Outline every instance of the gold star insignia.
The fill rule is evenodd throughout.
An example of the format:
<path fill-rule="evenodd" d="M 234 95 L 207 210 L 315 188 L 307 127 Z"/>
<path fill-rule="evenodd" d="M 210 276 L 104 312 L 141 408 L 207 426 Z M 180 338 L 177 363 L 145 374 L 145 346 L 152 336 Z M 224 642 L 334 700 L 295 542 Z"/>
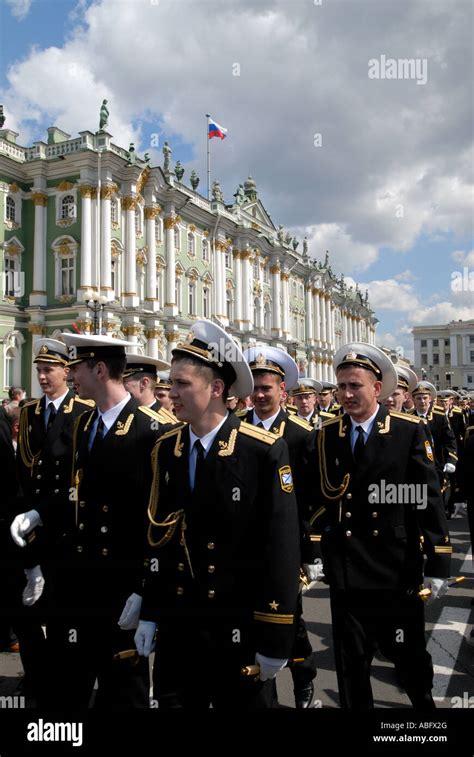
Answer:
<path fill-rule="evenodd" d="M 276 611 L 278 609 L 279 605 L 274 599 L 269 605 L 271 609 Z"/>

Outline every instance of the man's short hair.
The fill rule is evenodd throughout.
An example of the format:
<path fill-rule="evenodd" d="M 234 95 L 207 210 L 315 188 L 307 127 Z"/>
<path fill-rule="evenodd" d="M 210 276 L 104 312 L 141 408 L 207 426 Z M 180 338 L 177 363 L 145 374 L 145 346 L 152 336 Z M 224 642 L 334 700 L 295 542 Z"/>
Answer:
<path fill-rule="evenodd" d="M 90 358 L 85 361 L 89 368 L 92 370 L 99 362 L 103 362 L 107 367 L 110 379 L 117 381 L 121 380 L 126 367 L 126 363 L 127 359 L 125 354 L 122 356 L 117 356 L 105 358 Z"/>

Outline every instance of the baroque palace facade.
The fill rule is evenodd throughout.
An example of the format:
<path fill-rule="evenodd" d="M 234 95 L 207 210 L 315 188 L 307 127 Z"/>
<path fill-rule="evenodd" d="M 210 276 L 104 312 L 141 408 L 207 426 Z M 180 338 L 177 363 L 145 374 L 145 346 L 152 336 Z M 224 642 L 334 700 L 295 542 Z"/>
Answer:
<path fill-rule="evenodd" d="M 98 331 L 136 342 L 136 352 L 170 360 L 171 350 L 186 337 L 193 319 L 205 317 L 218 321 L 244 346 L 260 343 L 283 347 L 297 360 L 301 374 L 332 381 L 332 358 L 335 350 L 346 341 L 356 339 L 373 343 L 377 321 L 365 295 L 334 276 L 327 253 L 320 263 L 309 253 L 306 238 L 301 245 L 280 226 L 276 228 L 257 194 L 255 182 L 250 178 L 234 193 L 235 202 L 226 205 L 218 182 L 214 182 L 210 201 L 197 191 L 198 178 L 193 170 L 187 187 L 181 163 L 171 166 L 171 149 L 165 142 L 163 166 L 154 167 L 136 155 L 132 144 L 128 151 L 114 144 L 110 133 L 82 131 L 76 139 L 54 126 L 50 127 L 47 142 L 40 141 L 27 148 L 18 145 L 16 132 L 0 128 L 0 268 L 2 287 L 0 294 L 0 390 L 5 397 L 10 385 L 23 385 L 33 397 L 40 393 L 32 363 L 32 350 L 35 340 L 43 336 L 57 337 L 62 331 Z"/>

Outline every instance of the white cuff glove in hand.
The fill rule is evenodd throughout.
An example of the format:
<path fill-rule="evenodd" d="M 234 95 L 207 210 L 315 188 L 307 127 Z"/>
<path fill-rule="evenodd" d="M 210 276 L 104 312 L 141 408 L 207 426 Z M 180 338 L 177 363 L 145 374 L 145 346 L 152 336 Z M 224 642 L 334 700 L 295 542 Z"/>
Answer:
<path fill-rule="evenodd" d="M 313 563 L 303 563 L 303 569 L 307 578 L 311 581 L 317 581 L 320 577 L 324 575 L 323 565 L 321 561 Z"/>
<path fill-rule="evenodd" d="M 277 673 L 281 671 L 286 665 L 289 659 L 280 659 L 267 657 L 256 652 L 255 663 L 260 666 L 260 672 L 259 677 L 262 682 L 276 677 Z"/>
<path fill-rule="evenodd" d="M 153 622 L 149 621 L 140 620 L 134 638 L 135 645 L 139 655 L 141 656 L 148 657 L 153 651 L 155 647 L 154 641 L 157 624 Z"/>
<path fill-rule="evenodd" d="M 124 630 L 131 630 L 138 627 L 140 613 L 142 601 L 142 597 L 134 592 L 127 600 L 122 613 L 118 621 L 118 625 Z"/>
<path fill-rule="evenodd" d="M 33 568 L 23 570 L 27 578 L 27 582 L 22 594 L 22 602 L 24 606 L 31 606 L 37 602 L 43 593 L 45 582 L 40 566 L 38 565 Z"/>
<path fill-rule="evenodd" d="M 17 515 L 11 524 L 10 528 L 10 532 L 14 542 L 21 547 L 26 547 L 26 542 L 22 537 L 26 535 L 38 525 L 43 525 L 39 513 L 35 510 L 31 510 L 27 512 Z"/>
<path fill-rule="evenodd" d="M 454 473 L 456 469 L 456 465 L 452 463 L 446 463 L 443 469 L 444 474 L 445 473 L 452 474 Z"/>
<path fill-rule="evenodd" d="M 440 578 L 430 577 L 425 576 L 424 580 L 424 584 L 425 588 L 431 589 L 431 594 L 426 601 L 426 604 L 431 604 L 436 599 L 442 598 L 447 592 L 448 588 L 448 581 L 444 579 Z"/>

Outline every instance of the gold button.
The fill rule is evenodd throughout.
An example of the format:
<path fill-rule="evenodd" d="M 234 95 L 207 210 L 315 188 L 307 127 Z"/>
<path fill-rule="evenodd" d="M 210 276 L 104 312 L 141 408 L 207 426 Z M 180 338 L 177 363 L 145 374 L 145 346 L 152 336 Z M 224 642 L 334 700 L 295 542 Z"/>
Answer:
<path fill-rule="evenodd" d="M 80 501 L 79 504 L 80 507 L 83 508 L 84 508 L 86 503 L 84 502 L 86 501 Z"/>
<path fill-rule="evenodd" d="M 107 548 L 103 548 L 102 550 L 102 554 L 103 556 L 107 556 L 109 551 L 108 550 Z"/>
<path fill-rule="evenodd" d="M 84 523 L 80 523 L 78 527 L 80 529 L 78 530 L 83 530 L 84 528 Z"/>
<path fill-rule="evenodd" d="M 39 480 L 41 479 L 41 474 L 38 474 L 36 478 Z"/>
<path fill-rule="evenodd" d="M 350 518 L 352 514 L 350 513 L 352 512 L 346 512 L 345 515 L 346 518 Z"/>
<path fill-rule="evenodd" d="M 78 547 L 77 545 L 77 552 L 82 553 L 83 551 L 83 547 L 79 545 Z"/>
<path fill-rule="evenodd" d="M 377 518 L 378 517 L 378 513 L 377 512 L 373 512 L 372 515 L 373 518 Z"/>
<path fill-rule="evenodd" d="M 59 493 L 59 489 L 55 489 L 54 492 L 54 494 L 58 494 Z"/>
<path fill-rule="evenodd" d="M 379 535 L 379 531 L 378 530 L 374 530 L 373 532 L 373 536 L 377 536 Z"/>
<path fill-rule="evenodd" d="M 184 571 L 184 567 L 185 567 L 183 563 L 178 563 L 178 570 L 180 571 Z"/>
<path fill-rule="evenodd" d="M 40 493 L 40 489 L 38 489 L 34 491 L 36 492 L 34 493 L 39 494 Z"/>
<path fill-rule="evenodd" d="M 352 499 L 352 495 L 351 493 L 347 493 L 346 497 L 349 501 L 350 500 Z"/>
<path fill-rule="evenodd" d="M 215 548 L 215 544 L 214 542 L 210 542 L 207 544 L 207 548 L 210 550 L 213 550 Z"/>
<path fill-rule="evenodd" d="M 103 513 L 104 512 L 108 512 L 109 511 L 109 507 L 108 505 L 104 505 L 102 508 Z"/>
<path fill-rule="evenodd" d="M 107 533 L 108 531 L 108 527 L 106 526 L 102 526 L 100 529 L 101 533 Z"/>
<path fill-rule="evenodd" d="M 352 535 L 352 533 L 349 529 L 347 532 L 346 530 L 346 535 L 347 537 L 351 537 Z"/>
<path fill-rule="evenodd" d="M 55 478 L 57 480 L 59 480 L 60 476 L 58 475 L 56 475 Z"/>
<path fill-rule="evenodd" d="M 39 460 L 37 464 L 39 465 L 37 466 L 42 465 L 42 460 Z"/>
<path fill-rule="evenodd" d="M 56 466 L 59 466 L 60 462 L 58 459 L 57 461 L 55 461 Z"/>
<path fill-rule="evenodd" d="M 213 573 L 215 572 L 215 566 L 213 565 L 209 565 L 208 568 L 208 573 L 212 574 Z"/>
<path fill-rule="evenodd" d="M 184 588 L 182 587 L 177 587 L 176 592 L 178 595 L 182 595 L 184 592 Z"/>
<path fill-rule="evenodd" d="M 215 597 L 215 591 L 213 590 L 209 590 L 208 593 L 208 598 L 212 599 L 213 598 Z"/>

